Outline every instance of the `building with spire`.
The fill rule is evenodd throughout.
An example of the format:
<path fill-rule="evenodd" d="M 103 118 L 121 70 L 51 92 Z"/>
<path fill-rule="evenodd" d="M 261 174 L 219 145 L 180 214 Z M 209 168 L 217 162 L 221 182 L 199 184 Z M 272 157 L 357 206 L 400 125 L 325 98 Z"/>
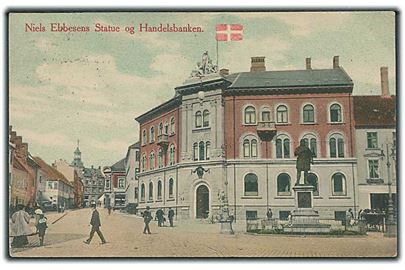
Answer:
<path fill-rule="evenodd" d="M 78 168 L 82 168 L 84 167 L 83 163 L 81 159 L 81 152 L 79 148 L 79 140 L 77 140 L 77 147 L 75 151 L 74 152 L 74 159 L 71 164 L 73 167 Z"/>

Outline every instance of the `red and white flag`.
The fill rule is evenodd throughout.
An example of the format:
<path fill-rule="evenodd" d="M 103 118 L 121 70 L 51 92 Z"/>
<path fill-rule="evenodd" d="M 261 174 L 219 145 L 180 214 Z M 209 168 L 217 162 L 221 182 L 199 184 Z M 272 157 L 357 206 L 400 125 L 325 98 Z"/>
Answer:
<path fill-rule="evenodd" d="M 239 41 L 243 39 L 243 25 L 239 24 L 217 24 L 216 27 L 216 40 L 219 41 Z"/>

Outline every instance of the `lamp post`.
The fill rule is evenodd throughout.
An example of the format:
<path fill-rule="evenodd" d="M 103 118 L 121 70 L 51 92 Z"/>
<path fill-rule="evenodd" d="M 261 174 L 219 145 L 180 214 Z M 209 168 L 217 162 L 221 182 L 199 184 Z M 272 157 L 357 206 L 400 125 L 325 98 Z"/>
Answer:
<path fill-rule="evenodd" d="M 391 179 L 391 172 L 390 168 L 391 168 L 390 156 L 394 157 L 395 146 L 393 144 L 391 151 L 392 149 L 391 156 L 389 153 L 389 145 L 390 144 L 386 143 L 386 150 L 387 156 L 386 154 L 387 163 L 386 161 L 387 167 L 387 173 L 388 195 L 388 204 L 387 215 L 386 226 L 386 230 L 384 234 L 385 237 L 396 237 L 397 235 L 397 225 L 394 218 L 394 210 L 392 196 L 392 192 L 391 188 L 392 184 Z M 382 154 L 383 158 L 385 156 L 382 149 Z"/>

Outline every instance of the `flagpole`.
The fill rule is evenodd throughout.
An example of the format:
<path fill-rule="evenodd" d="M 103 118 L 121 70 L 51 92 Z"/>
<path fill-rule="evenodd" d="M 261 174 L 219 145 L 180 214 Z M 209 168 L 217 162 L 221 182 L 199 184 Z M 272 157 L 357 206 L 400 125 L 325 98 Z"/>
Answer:
<path fill-rule="evenodd" d="M 219 43 L 217 37 L 216 40 L 216 47 L 217 59 L 216 63 L 217 62 L 216 64 L 219 71 L 219 59 L 218 61 L 219 53 Z"/>

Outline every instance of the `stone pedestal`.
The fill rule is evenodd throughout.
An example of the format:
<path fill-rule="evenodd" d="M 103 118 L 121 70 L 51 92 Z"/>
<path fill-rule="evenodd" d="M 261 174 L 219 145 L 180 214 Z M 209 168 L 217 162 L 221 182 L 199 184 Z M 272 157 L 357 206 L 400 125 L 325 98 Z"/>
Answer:
<path fill-rule="evenodd" d="M 233 216 L 232 218 L 229 214 L 229 209 L 227 203 L 225 203 L 222 207 L 221 216 L 219 221 L 221 225 L 220 233 L 223 234 L 234 234 L 233 227 L 232 229 Z"/>
<path fill-rule="evenodd" d="M 285 232 L 296 233 L 330 233 L 330 225 L 324 224 L 319 223 L 319 216 L 318 212 L 313 209 L 313 195 L 314 187 L 310 185 L 297 185 L 293 187 L 295 197 L 295 208 L 291 214 L 291 219 L 288 226 L 283 228 Z"/>

